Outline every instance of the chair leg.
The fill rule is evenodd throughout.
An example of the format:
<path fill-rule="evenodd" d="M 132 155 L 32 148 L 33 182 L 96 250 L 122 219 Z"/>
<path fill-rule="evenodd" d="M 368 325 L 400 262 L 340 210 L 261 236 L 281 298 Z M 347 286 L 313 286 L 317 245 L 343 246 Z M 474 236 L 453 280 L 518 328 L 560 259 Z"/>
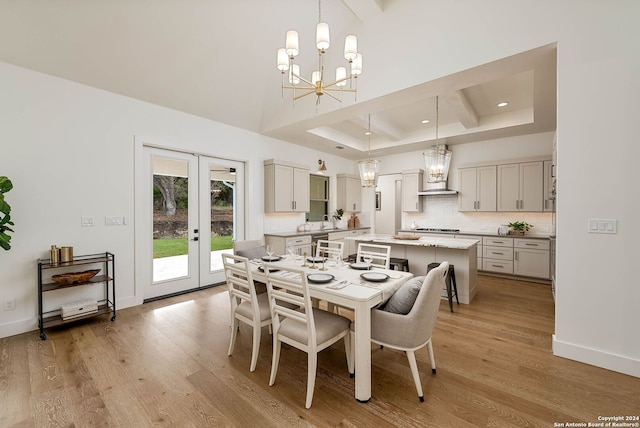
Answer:
<path fill-rule="evenodd" d="M 228 356 L 231 356 L 233 352 L 235 346 L 236 338 L 239 327 L 239 323 L 238 319 L 234 317 L 232 320 L 230 335 L 230 342 L 228 352 Z"/>
<path fill-rule="evenodd" d="M 457 286 L 455 275 L 455 270 L 453 269 L 451 269 L 450 274 L 450 280 L 452 283 L 453 287 L 453 291 L 455 295 L 457 304 L 459 305 L 459 301 L 458 297 Z"/>
<path fill-rule="evenodd" d="M 452 288 L 451 279 L 448 275 L 445 279 L 446 284 L 447 294 L 450 310 L 452 313 L 453 311 L 453 307 Z"/>
<path fill-rule="evenodd" d="M 433 349 L 431 339 L 429 339 L 429 341 L 427 343 L 428 351 L 431 364 L 432 372 L 434 375 L 436 372 L 436 367 Z"/>
<path fill-rule="evenodd" d="M 414 351 L 406 351 L 406 353 L 417 390 L 420 401 L 423 402 L 424 400 L 423 392 L 422 390 L 421 383 Z"/>
<path fill-rule="evenodd" d="M 273 352 L 272 359 L 272 364 L 270 378 L 269 382 L 269 386 L 272 386 L 275 382 L 275 380 L 278 368 L 280 354 L 281 346 L 281 342 L 277 339 L 275 335 L 274 336 Z"/>
<path fill-rule="evenodd" d="M 308 369 L 307 390 L 305 407 L 308 409 L 311 407 L 313 396 L 314 391 L 316 374 L 317 366 L 317 353 L 314 348 L 314 350 L 309 350 L 308 357 Z"/>
<path fill-rule="evenodd" d="M 344 338 L 345 346 L 345 350 L 347 362 L 348 371 L 352 376 L 354 373 L 354 355 L 352 343 L 352 335 L 350 331 Z"/>
<path fill-rule="evenodd" d="M 261 328 L 259 324 L 253 326 L 253 333 L 252 356 L 251 361 L 250 372 L 254 372 L 256 367 L 259 351 L 260 342 L 261 336 Z"/>

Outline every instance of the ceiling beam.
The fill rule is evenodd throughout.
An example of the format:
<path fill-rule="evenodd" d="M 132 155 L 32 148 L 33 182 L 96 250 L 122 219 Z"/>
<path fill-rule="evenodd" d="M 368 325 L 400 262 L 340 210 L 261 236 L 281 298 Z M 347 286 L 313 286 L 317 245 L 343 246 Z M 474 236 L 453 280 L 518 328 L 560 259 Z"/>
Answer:
<path fill-rule="evenodd" d="M 464 94 L 461 90 L 456 90 L 454 93 L 447 97 L 448 104 L 458 119 L 466 129 L 473 128 L 477 128 L 479 125 L 479 120 L 473 108 Z"/>

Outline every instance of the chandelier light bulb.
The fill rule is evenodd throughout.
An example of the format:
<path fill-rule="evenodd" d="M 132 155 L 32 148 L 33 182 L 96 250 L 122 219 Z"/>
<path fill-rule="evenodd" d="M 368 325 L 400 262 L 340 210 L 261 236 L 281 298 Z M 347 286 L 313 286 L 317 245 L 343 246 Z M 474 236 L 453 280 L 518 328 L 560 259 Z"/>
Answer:
<path fill-rule="evenodd" d="M 277 51 L 277 68 L 283 73 L 289 69 L 289 58 L 286 52 L 285 48 L 279 48 Z"/>
<path fill-rule="evenodd" d="M 356 59 L 357 53 L 357 37 L 354 35 L 349 35 L 345 37 L 344 58 L 350 62 Z"/>
<path fill-rule="evenodd" d="M 329 25 L 326 23 L 318 23 L 316 30 L 316 45 L 319 50 L 324 51 L 329 48 L 330 44 Z"/>
<path fill-rule="evenodd" d="M 351 64 L 351 74 L 356 77 L 362 73 L 362 55 L 358 53 L 355 58 Z"/>
<path fill-rule="evenodd" d="M 313 71 L 312 74 L 312 84 L 314 84 L 314 85 L 319 81 L 321 81 L 321 75 L 320 71 Z"/>
<path fill-rule="evenodd" d="M 289 30 L 286 34 L 286 40 L 285 47 L 287 55 L 291 58 L 295 57 L 299 52 L 299 45 L 298 32 L 294 30 Z"/>

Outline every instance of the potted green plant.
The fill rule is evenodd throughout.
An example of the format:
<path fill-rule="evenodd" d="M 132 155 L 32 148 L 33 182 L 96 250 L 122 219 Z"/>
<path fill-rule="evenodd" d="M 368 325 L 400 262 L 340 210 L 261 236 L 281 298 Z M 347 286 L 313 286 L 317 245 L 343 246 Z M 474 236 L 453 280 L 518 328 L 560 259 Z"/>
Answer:
<path fill-rule="evenodd" d="M 510 229 L 510 234 L 523 235 L 524 235 L 527 230 L 528 232 L 530 228 L 534 227 L 534 226 L 524 221 L 515 221 L 508 224 L 508 225 L 511 230 Z"/>
<path fill-rule="evenodd" d="M 338 227 L 339 223 L 342 219 L 343 213 L 344 215 L 344 210 L 340 208 L 341 209 L 336 209 L 335 212 L 332 217 L 333 217 L 333 227 L 336 228 Z"/>
<path fill-rule="evenodd" d="M 13 187 L 12 182 L 5 176 L 0 176 L 0 245 L 4 250 L 8 250 L 11 248 L 10 241 L 12 237 L 6 233 L 14 231 L 8 226 L 12 226 L 15 224 L 11 221 L 10 214 L 11 208 L 5 199 L 4 194 L 10 191 Z"/>

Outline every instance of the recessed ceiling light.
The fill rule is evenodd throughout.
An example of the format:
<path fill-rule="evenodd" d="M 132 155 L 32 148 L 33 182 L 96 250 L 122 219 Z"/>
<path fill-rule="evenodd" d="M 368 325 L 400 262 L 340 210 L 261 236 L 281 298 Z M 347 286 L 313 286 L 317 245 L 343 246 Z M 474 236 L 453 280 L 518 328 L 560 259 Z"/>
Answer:
<path fill-rule="evenodd" d="M 426 124 L 430 122 L 430 121 L 429 119 L 425 119 L 421 121 L 422 124 Z"/>
<path fill-rule="evenodd" d="M 372 132 L 368 131 L 364 133 L 366 134 L 364 135 L 368 135 L 366 136 L 371 135 L 372 135 Z"/>
<path fill-rule="evenodd" d="M 504 107 L 508 105 L 508 102 L 501 102 L 496 105 L 499 107 Z"/>
<path fill-rule="evenodd" d="M 340 150 L 344 149 L 344 146 L 339 145 L 335 147 L 336 149 Z"/>

